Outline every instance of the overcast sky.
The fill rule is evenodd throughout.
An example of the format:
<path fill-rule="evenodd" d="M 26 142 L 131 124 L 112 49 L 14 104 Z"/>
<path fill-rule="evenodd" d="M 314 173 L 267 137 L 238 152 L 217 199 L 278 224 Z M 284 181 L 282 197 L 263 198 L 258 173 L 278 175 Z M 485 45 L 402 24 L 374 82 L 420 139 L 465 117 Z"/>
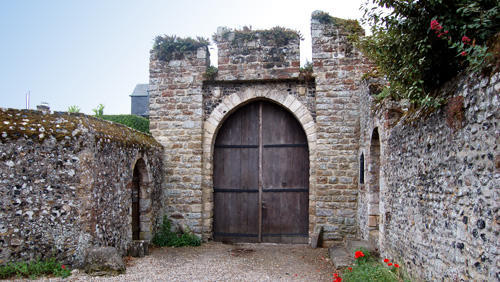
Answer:
<path fill-rule="evenodd" d="M 311 58 L 310 33 L 310 17 L 313 10 L 323 10 L 336 17 L 358 19 L 362 15 L 358 8 L 363 0 L 304 0 L 300 1 L 286 0 L 281 1 L 267 0 L 238 1 L 234 0 L 180 0 L 174 1 L 163 0 L 0 0 L 0 107 L 15 108 L 25 108 L 25 94 L 30 90 L 31 97 L 30 108 L 34 109 L 40 102 L 48 102 L 52 110 L 65 111 L 72 105 L 80 106 L 82 112 L 90 114 L 99 103 L 105 104 L 104 114 L 130 114 L 130 95 L 137 83 L 148 83 L 149 71 L 149 53 L 156 35 L 196 36 L 211 37 L 220 25 L 238 29 L 249 24 L 254 29 L 269 28 L 279 25 L 300 31 L 305 38 L 301 45 L 301 62 Z"/>

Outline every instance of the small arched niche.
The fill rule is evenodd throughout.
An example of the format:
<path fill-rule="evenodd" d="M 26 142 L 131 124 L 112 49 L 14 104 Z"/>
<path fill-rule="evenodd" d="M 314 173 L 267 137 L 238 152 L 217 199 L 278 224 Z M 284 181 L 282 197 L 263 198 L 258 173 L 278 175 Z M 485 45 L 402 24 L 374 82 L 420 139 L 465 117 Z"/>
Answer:
<path fill-rule="evenodd" d="M 149 238 L 145 238 L 150 231 L 149 228 L 143 228 L 147 225 L 147 222 L 144 222 L 145 214 L 148 210 L 147 203 L 146 187 L 149 182 L 148 177 L 146 165 L 143 159 L 139 158 L 136 163 L 133 170 L 133 176 L 131 188 L 131 218 L 132 240 L 144 240 Z"/>
<path fill-rule="evenodd" d="M 369 175 L 368 184 L 368 221 L 369 239 L 373 242 L 378 243 L 379 232 L 380 210 L 379 206 L 380 194 L 380 140 L 379 135 L 378 128 L 375 128 L 372 133 L 371 137 L 370 150 L 370 155 L 368 170 Z"/>

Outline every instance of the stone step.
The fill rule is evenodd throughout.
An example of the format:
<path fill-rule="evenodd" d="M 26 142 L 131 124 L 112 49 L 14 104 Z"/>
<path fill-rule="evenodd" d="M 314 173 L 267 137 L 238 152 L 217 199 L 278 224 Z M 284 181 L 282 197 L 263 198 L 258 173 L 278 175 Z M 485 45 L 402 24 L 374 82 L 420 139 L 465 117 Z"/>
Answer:
<path fill-rule="evenodd" d="M 354 252 L 359 249 L 362 248 L 367 250 L 371 253 L 375 253 L 377 251 L 376 249 L 369 241 L 365 240 L 348 240 L 345 245 L 346 245 L 346 250 L 349 254 L 351 258 L 354 258 Z"/>
<path fill-rule="evenodd" d="M 337 269 L 346 267 L 352 264 L 353 260 L 350 258 L 349 254 L 346 249 L 343 245 L 337 245 L 329 248 L 329 254 L 333 264 L 336 269 L 337 267 Z"/>

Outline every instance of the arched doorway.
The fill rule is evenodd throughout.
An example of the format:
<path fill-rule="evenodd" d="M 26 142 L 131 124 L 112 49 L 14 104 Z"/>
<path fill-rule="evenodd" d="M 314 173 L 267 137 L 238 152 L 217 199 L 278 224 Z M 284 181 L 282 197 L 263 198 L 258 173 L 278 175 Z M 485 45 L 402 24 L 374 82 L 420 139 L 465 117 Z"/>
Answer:
<path fill-rule="evenodd" d="M 132 205 L 131 209 L 132 223 L 131 221 L 132 229 L 132 240 L 141 240 L 141 231 L 145 231 L 141 229 L 141 208 L 140 204 L 142 195 L 141 194 L 141 187 L 145 186 L 145 181 L 147 176 L 145 175 L 146 171 L 146 167 L 143 159 L 139 159 L 136 163 L 134 167 L 133 174 L 133 178 L 131 188 L 131 199 Z"/>
<path fill-rule="evenodd" d="M 378 128 L 375 128 L 372 133 L 371 139 L 370 150 L 369 176 L 368 197 L 368 212 L 368 221 L 369 237 L 370 241 L 374 242 L 377 247 L 378 245 L 379 231 L 380 213 L 379 203 L 380 193 L 380 140 L 379 135 Z"/>
<path fill-rule="evenodd" d="M 245 105 L 229 116 L 220 129 L 215 142 L 213 162 L 214 206 L 214 239 L 218 241 L 252 242 L 308 243 L 309 154 L 306 136 L 303 129 L 293 115 L 278 105 L 264 101 L 257 101 Z"/>

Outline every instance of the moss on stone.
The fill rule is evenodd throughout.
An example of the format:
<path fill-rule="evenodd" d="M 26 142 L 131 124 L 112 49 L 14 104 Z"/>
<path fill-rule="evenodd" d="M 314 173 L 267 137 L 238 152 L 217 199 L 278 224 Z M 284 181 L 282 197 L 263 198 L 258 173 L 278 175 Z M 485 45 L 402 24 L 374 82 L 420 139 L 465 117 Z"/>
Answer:
<path fill-rule="evenodd" d="M 220 37 L 225 41 L 231 41 L 231 45 L 239 45 L 258 40 L 259 39 L 264 42 L 265 45 L 274 45 L 278 47 L 286 46 L 293 40 L 300 40 L 302 37 L 299 32 L 294 30 L 282 27 L 276 26 L 271 29 L 265 30 L 253 30 L 249 27 L 245 27 L 240 30 L 228 30 L 223 33 Z M 216 36 L 214 39 L 217 43 L 221 41 Z M 234 33 L 234 36 L 231 40 L 231 38 Z"/>
<path fill-rule="evenodd" d="M 184 59 L 184 52 L 192 52 L 197 51 L 200 47 L 208 48 L 209 40 L 201 37 L 194 39 L 190 37 L 185 38 L 181 38 L 176 36 L 157 36 L 154 43 L 153 47 L 153 51 L 157 54 L 159 60 L 164 61 L 169 61 L 175 59 Z"/>
<path fill-rule="evenodd" d="M 3 142 L 20 138 L 28 138 L 38 142 L 42 142 L 47 138 L 54 137 L 58 142 L 64 139 L 75 140 L 83 135 L 95 135 L 96 139 L 100 139 L 118 142 L 127 146 L 143 146 L 161 148 L 161 145 L 151 136 L 123 125 L 112 122 L 99 119 L 81 114 L 62 113 L 58 112 L 53 114 L 43 114 L 42 112 L 33 110 L 0 109 L 0 140 Z"/>
<path fill-rule="evenodd" d="M 364 35 L 364 31 L 363 29 L 357 20 L 345 19 L 330 16 L 328 13 L 322 11 L 318 11 L 314 13 L 313 12 L 312 18 L 318 21 L 322 24 L 330 24 L 342 27 L 347 31 L 352 34 Z"/>

